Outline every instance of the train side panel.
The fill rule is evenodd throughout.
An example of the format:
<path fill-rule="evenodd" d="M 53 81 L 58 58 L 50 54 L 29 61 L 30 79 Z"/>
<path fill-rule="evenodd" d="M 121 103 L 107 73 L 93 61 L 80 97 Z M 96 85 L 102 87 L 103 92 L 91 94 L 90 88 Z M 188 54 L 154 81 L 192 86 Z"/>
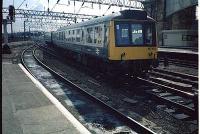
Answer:
<path fill-rule="evenodd" d="M 100 58 L 104 58 L 103 59 L 107 58 L 107 48 L 108 30 L 107 25 L 101 24 L 102 28 L 102 34 L 101 39 L 102 43 L 100 44 L 91 43 L 87 43 L 85 33 L 87 28 L 95 28 L 96 25 L 92 26 L 88 26 L 80 28 L 78 29 L 82 29 L 81 32 L 81 33 L 84 32 L 84 35 L 83 40 L 82 38 L 80 42 L 75 41 L 77 40 L 72 41 L 72 39 L 70 39 L 74 37 L 67 37 L 66 39 L 66 35 L 64 38 L 60 38 L 59 36 L 59 32 L 67 32 L 69 31 L 64 31 L 54 32 L 53 37 L 52 37 L 54 45 L 58 46 L 59 47 L 73 51 L 80 54 L 85 54 Z"/>

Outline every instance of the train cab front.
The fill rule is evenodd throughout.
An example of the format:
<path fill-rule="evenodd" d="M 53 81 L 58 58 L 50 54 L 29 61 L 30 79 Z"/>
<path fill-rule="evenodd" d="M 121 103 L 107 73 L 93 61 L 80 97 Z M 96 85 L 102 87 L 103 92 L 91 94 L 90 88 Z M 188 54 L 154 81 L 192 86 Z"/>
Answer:
<path fill-rule="evenodd" d="M 145 21 L 137 20 L 121 20 L 117 21 L 111 21 L 110 25 L 110 29 L 109 36 L 110 34 L 109 51 L 109 60 L 113 61 L 117 61 L 121 63 L 121 68 L 134 72 L 142 71 L 144 70 L 148 70 L 153 63 L 157 60 L 157 54 L 156 37 L 156 33 L 155 22 L 151 21 L 143 20 Z"/>

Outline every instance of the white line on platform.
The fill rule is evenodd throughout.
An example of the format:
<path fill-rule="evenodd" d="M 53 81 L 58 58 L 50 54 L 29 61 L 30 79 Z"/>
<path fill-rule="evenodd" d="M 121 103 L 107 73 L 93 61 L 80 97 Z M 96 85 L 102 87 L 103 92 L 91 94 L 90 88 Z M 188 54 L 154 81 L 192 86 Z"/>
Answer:
<path fill-rule="evenodd" d="M 43 85 L 36 79 L 24 68 L 22 64 L 18 64 L 20 67 L 25 73 L 33 82 L 46 96 L 62 113 L 73 125 L 80 133 L 85 134 L 91 134 L 76 118 L 58 101 Z"/>

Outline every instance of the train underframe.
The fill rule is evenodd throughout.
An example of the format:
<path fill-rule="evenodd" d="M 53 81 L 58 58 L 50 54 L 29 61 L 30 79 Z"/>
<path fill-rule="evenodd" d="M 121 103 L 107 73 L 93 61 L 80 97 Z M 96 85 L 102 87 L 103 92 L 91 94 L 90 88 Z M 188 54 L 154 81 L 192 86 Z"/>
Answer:
<path fill-rule="evenodd" d="M 53 46 L 57 49 L 59 49 L 58 51 L 63 53 L 63 56 L 67 59 L 75 60 L 76 61 L 94 70 L 97 70 L 105 74 L 111 75 L 115 77 L 116 76 L 118 76 L 126 74 L 130 75 L 134 77 L 141 76 L 145 76 L 149 69 L 150 71 L 151 67 L 155 65 L 156 61 L 152 59 L 137 60 L 121 61 L 111 61 L 106 59 L 96 57 L 88 54 L 75 52 L 71 50 L 67 49 L 64 49 L 54 45 L 50 45 Z"/>

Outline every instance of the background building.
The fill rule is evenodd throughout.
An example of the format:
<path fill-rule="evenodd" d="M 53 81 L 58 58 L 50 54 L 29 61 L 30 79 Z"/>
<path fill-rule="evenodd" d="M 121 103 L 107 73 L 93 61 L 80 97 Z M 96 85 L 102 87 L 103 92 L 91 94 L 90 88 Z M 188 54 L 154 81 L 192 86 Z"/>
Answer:
<path fill-rule="evenodd" d="M 145 8 L 148 12 L 148 14 L 157 20 L 158 40 L 159 45 L 162 46 L 170 45 L 169 42 L 169 38 L 166 38 L 172 36 L 174 37 L 174 39 L 170 38 L 171 40 L 170 42 L 173 42 L 175 40 L 180 40 L 179 43 L 181 44 L 171 44 L 171 46 L 177 47 L 176 46 L 180 47 L 182 43 L 183 45 L 182 47 L 186 47 L 187 45 L 184 44 L 188 44 L 188 48 L 189 47 L 194 47 L 198 48 L 198 23 L 197 12 L 198 0 L 146 0 L 144 3 Z"/>

